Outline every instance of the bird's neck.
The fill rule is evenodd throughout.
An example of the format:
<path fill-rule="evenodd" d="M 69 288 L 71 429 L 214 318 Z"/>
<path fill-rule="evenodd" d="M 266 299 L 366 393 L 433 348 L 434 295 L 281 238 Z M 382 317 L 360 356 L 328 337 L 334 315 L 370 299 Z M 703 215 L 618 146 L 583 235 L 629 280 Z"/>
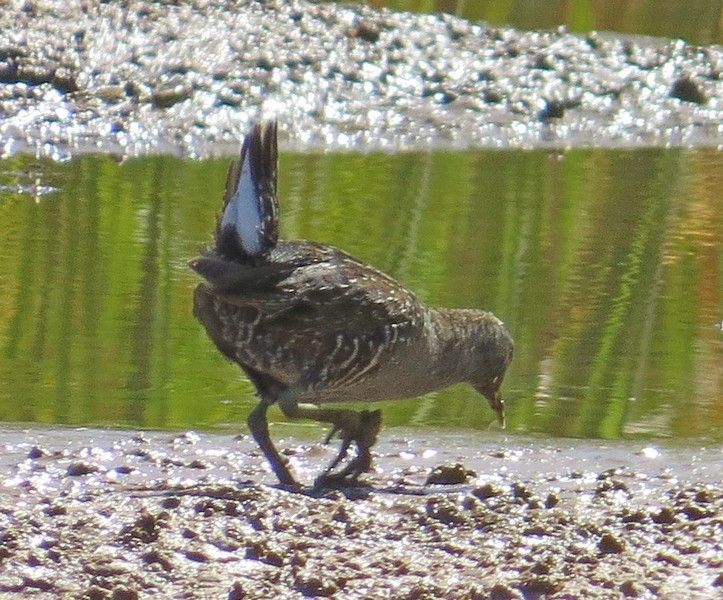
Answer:
<path fill-rule="evenodd" d="M 430 347 L 434 356 L 436 366 L 437 376 L 452 383 L 467 381 L 475 366 L 475 354 L 473 344 L 480 326 L 480 321 L 486 313 L 478 310 L 433 308 L 430 312 Z"/>

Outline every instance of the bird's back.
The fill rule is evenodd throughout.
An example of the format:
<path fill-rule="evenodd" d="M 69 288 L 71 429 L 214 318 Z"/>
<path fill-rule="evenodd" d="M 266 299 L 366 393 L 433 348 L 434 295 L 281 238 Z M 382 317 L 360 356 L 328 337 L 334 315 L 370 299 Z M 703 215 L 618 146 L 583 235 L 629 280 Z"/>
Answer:
<path fill-rule="evenodd" d="M 222 265 L 225 261 L 216 256 L 200 257 L 193 267 L 210 282 L 199 287 L 196 293 L 195 312 L 220 350 L 230 359 L 240 364 L 247 372 L 262 374 L 283 386 L 293 387 L 308 398 L 321 401 L 328 399 L 346 400 L 363 393 L 371 393 L 370 385 L 388 398 L 408 395 L 403 388 L 396 395 L 393 388 L 405 378 L 376 383 L 379 374 L 408 361 L 402 356 L 424 342 L 427 310 L 414 294 L 383 273 L 336 248 L 311 242 L 291 241 L 278 243 L 264 259 L 253 265 Z"/>

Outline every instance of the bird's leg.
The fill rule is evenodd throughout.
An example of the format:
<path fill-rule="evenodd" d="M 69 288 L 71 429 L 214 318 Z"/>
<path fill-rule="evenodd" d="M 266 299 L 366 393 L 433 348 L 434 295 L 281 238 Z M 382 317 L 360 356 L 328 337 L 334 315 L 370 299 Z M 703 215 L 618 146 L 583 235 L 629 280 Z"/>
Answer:
<path fill-rule="evenodd" d="M 340 448 L 337 455 L 324 472 L 329 472 L 334 468 L 347 456 L 348 450 L 351 444 L 352 440 L 351 436 L 345 436 L 342 431 Z M 334 434 L 340 429 L 335 426 L 326 438 L 324 442 L 325 445 L 329 443 Z"/>
<path fill-rule="evenodd" d="M 342 443 L 339 452 L 329 466 L 317 480 L 317 486 L 321 483 L 353 483 L 364 472 L 370 470 L 372 459 L 370 449 L 376 441 L 381 424 L 381 410 L 359 412 L 347 409 L 325 408 L 310 404 L 298 404 L 295 398 L 288 396 L 282 397 L 277 402 L 286 416 L 293 418 L 304 418 L 333 424 L 333 429 L 327 440 L 337 431 L 341 432 Z M 330 471 L 336 467 L 347 455 L 348 449 L 352 442 L 356 442 L 357 450 L 357 455 L 340 473 L 331 475 Z"/>
<path fill-rule="evenodd" d="M 353 436 L 347 432 L 342 431 L 342 445 L 337 456 L 326 469 L 317 479 L 315 483 L 317 487 L 326 485 L 351 484 L 355 483 L 361 474 L 370 470 L 372 461 L 370 449 L 376 441 L 381 425 L 381 410 L 368 411 L 366 410 L 356 413 L 360 418 L 360 425 L 357 434 Z M 347 464 L 345 468 L 335 474 L 331 472 L 341 461 L 346 455 L 351 441 L 355 441 L 357 446 L 357 456 Z"/>
<path fill-rule="evenodd" d="M 298 484 L 292 475 L 285 460 L 279 453 L 275 447 L 270 437 L 266 415 L 269 404 L 263 399 L 250 414 L 247 420 L 247 423 L 252 435 L 266 457 L 279 481 L 283 485 L 287 485 L 296 487 Z"/>

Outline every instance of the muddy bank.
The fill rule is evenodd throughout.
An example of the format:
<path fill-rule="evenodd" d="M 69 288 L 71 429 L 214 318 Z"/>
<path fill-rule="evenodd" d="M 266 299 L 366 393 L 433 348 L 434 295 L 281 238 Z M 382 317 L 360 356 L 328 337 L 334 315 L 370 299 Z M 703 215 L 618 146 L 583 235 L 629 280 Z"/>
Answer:
<path fill-rule="evenodd" d="M 26 151 L 62 159 L 82 150 L 130 155 L 165 152 L 199 157 L 236 151 L 240 134 L 260 111 L 278 115 L 287 147 L 314 149 L 396 150 L 413 148 L 621 146 L 718 146 L 723 139 L 723 50 L 717 46 L 700 48 L 672 39 L 625 39 L 605 34 L 573 35 L 563 31 L 529 32 L 485 26 L 449 16 L 427 16 L 334 5 L 314 5 L 301 0 L 251 1 L 242 4 L 213 0 L 177 3 L 134 1 L 103 3 L 13 0 L 0 14 L 0 157 Z"/>
<path fill-rule="evenodd" d="M 680 450 L 634 444 L 547 443 L 492 434 L 479 441 L 479 434 L 414 434 L 391 430 L 382 436 L 369 486 L 348 491 L 293 493 L 276 488 L 253 443 L 246 436 L 114 432 L 93 430 L 5 429 L 0 435 L 0 594 L 42 598 L 270 598 L 336 597 L 351 598 L 717 598 L 723 589 L 723 487 L 720 482 L 720 449 Z M 309 482 L 334 453 L 334 448 L 286 441 L 297 474 Z"/>

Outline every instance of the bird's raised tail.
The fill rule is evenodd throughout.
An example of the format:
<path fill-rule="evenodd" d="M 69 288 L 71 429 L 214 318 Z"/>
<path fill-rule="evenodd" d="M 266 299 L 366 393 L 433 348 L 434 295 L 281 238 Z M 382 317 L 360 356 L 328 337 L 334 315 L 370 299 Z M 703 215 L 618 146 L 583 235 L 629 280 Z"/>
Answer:
<path fill-rule="evenodd" d="M 232 162 L 227 177 L 223 211 L 217 222 L 216 235 L 216 254 L 224 258 L 249 264 L 266 253 L 276 245 L 278 236 L 277 165 L 278 157 L 276 120 L 254 124 L 244 140 L 239 161 Z"/>

